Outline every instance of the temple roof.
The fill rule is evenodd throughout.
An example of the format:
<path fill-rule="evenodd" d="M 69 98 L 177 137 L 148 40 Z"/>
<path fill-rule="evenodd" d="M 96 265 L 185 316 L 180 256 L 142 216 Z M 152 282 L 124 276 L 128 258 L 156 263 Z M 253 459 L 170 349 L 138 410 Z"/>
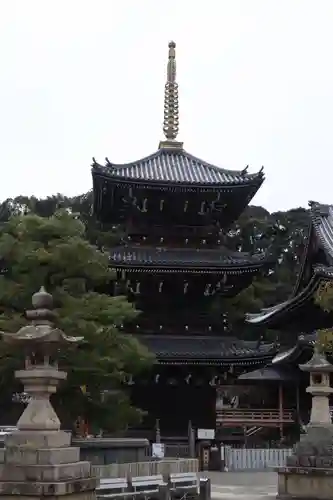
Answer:
<path fill-rule="evenodd" d="M 153 334 L 155 335 L 143 335 L 137 336 L 138 340 L 148 347 L 149 350 L 155 354 L 159 363 L 184 364 L 210 364 L 223 365 L 224 363 L 243 364 L 251 364 L 262 361 L 270 361 L 275 354 L 277 347 L 273 344 L 266 344 L 255 341 L 243 341 L 233 338 L 206 336 L 174 336 Z"/>
<path fill-rule="evenodd" d="M 127 267 L 136 268 L 143 267 L 149 270 L 156 268 L 170 267 L 175 268 L 179 267 L 183 270 L 185 268 L 196 269 L 206 272 L 212 271 L 235 272 L 244 268 L 250 271 L 251 267 L 255 272 L 264 265 L 266 261 L 266 254 L 260 253 L 254 255 L 238 252 L 233 252 L 222 247 L 216 250 L 208 249 L 172 248 L 159 248 L 127 245 L 129 246 L 120 246 L 112 249 L 110 259 L 114 267 Z"/>
<path fill-rule="evenodd" d="M 103 166 L 95 162 L 93 165 L 93 174 L 116 180 L 120 180 L 132 182 L 167 183 L 185 185 L 215 187 L 230 186 L 239 186 L 239 187 L 252 185 L 257 191 L 265 178 L 262 169 L 257 173 L 251 174 L 247 173 L 246 169 L 237 171 L 227 170 L 210 164 L 191 155 L 182 149 L 161 149 L 154 153 L 140 160 L 126 164 L 119 165 L 108 162 Z"/>
<path fill-rule="evenodd" d="M 326 256 L 328 260 L 328 264 L 333 266 L 333 205 L 326 205 L 320 204 L 316 202 L 311 201 L 309 202 L 310 208 L 310 212 L 312 224 L 314 228 L 317 241 L 324 251 Z"/>
<path fill-rule="evenodd" d="M 314 202 L 310 202 L 310 217 L 311 219 L 308 242 L 302 258 L 301 270 L 294 290 L 292 295 L 288 300 L 268 308 L 263 309 L 261 312 L 254 314 L 247 314 L 246 319 L 250 324 L 266 325 L 272 328 L 280 328 L 283 322 L 288 321 L 295 314 L 299 315 L 300 321 L 302 318 L 300 311 L 302 307 L 305 313 L 309 311 L 308 305 L 310 301 L 313 306 L 311 313 L 317 309 L 321 309 L 313 303 L 313 298 L 321 283 L 333 280 L 333 206 L 329 205 L 324 205 Z M 321 251 L 321 255 L 319 260 L 319 251 Z"/>

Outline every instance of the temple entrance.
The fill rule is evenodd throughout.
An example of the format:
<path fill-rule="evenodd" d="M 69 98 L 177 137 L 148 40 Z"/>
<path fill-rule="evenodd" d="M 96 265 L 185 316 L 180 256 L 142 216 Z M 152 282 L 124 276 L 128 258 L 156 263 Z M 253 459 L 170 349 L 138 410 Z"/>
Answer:
<path fill-rule="evenodd" d="M 153 384 L 145 386 L 133 386 L 132 400 L 134 405 L 138 405 L 143 410 L 147 412 L 142 421 L 142 426 L 147 429 L 154 429 L 156 424 L 156 420 L 159 419 L 160 430 L 162 437 L 178 437 L 187 438 L 188 434 L 189 422 L 191 422 L 194 428 L 215 428 L 215 410 L 216 392 L 215 388 L 208 385 L 198 386 L 193 386 L 184 384 L 180 385 L 172 385 Z"/>

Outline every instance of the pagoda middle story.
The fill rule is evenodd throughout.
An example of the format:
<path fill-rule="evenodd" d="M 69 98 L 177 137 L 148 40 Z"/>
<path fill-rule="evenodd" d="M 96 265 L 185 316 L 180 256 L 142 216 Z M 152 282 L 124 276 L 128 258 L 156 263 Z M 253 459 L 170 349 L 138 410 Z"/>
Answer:
<path fill-rule="evenodd" d="M 187 436 L 189 421 L 194 428 L 215 429 L 219 408 L 237 400 L 234 383 L 240 373 L 268 364 L 278 350 L 275 345 L 258 341 L 252 342 L 241 341 L 231 334 L 226 314 L 214 312 L 213 304 L 217 297 L 232 297 L 251 284 L 252 280 L 267 267 L 267 256 L 262 253 L 252 254 L 231 251 L 224 246 L 225 235 L 229 227 L 240 215 L 264 181 L 263 169 L 251 174 L 247 169 L 236 171 L 223 169 L 200 159 L 187 152 L 177 139 L 179 122 L 178 86 L 176 80 L 175 44 L 171 41 L 169 48 L 164 105 L 164 140 L 160 142 L 158 150 L 145 158 L 126 164 L 114 164 L 107 159 L 103 166 L 94 160 L 92 167 L 94 199 L 94 212 L 104 225 L 121 225 L 123 237 L 120 245 L 110 249 L 110 264 L 117 272 L 117 288 L 126 287 L 126 292 L 140 313 L 134 322 L 122 325 L 123 334 L 133 334 L 157 356 L 154 368 L 145 378 L 130 381 L 133 404 L 147 411 L 143 424 L 150 438 L 158 419 L 162 435 Z"/>

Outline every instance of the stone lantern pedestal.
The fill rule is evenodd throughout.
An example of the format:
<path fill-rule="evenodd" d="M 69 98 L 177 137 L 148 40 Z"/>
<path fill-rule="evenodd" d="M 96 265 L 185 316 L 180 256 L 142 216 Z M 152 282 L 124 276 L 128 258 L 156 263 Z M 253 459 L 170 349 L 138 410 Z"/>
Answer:
<path fill-rule="evenodd" d="M 296 445 L 292 456 L 288 457 L 286 467 L 278 469 L 278 498 L 292 499 L 323 500 L 333 500 L 333 427 L 331 420 L 329 405 L 329 397 L 333 390 L 330 386 L 330 375 L 333 371 L 333 366 L 327 360 L 324 354 L 315 349 L 311 360 L 304 365 L 299 365 L 302 371 L 309 372 L 310 378 L 310 384 L 306 391 L 312 395 L 312 403 L 310 420 L 305 434 L 301 436 L 300 442 Z"/>
<path fill-rule="evenodd" d="M 32 319 L 32 324 L 25 327 L 15 334 L 3 334 L 6 340 L 20 344 L 26 353 L 25 369 L 17 371 L 14 375 L 24 384 L 24 389 L 30 396 L 30 400 L 17 424 L 17 431 L 7 435 L 3 452 L 3 462 L 0 467 L 0 498 L 13 499 L 24 498 L 31 500 L 47 497 L 51 499 L 61 498 L 73 500 L 88 500 L 96 498 L 95 491 L 97 480 L 91 475 L 91 463 L 80 460 L 80 448 L 71 447 L 71 434 L 60 430 L 60 421 L 50 401 L 50 396 L 56 392 L 58 383 L 66 379 L 67 374 L 59 370 L 55 358 L 59 349 L 66 345 L 80 342 L 79 338 L 68 337 L 60 330 L 54 327 L 53 320 L 55 315 L 52 310 L 53 302 L 51 295 L 42 290 L 33 296 L 34 310 L 26 313 L 28 319 Z"/>

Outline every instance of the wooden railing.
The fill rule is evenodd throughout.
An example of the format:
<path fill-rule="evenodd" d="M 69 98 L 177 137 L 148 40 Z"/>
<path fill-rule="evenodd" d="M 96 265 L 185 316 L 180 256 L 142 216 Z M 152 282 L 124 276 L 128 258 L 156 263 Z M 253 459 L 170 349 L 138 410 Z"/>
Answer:
<path fill-rule="evenodd" d="M 257 425 L 269 427 L 279 426 L 282 423 L 292 423 L 295 421 L 294 416 L 294 412 L 291 410 L 283 410 L 280 414 L 280 410 L 270 409 L 226 409 L 216 411 L 216 419 L 217 425 L 229 426 L 238 425 Z"/>

